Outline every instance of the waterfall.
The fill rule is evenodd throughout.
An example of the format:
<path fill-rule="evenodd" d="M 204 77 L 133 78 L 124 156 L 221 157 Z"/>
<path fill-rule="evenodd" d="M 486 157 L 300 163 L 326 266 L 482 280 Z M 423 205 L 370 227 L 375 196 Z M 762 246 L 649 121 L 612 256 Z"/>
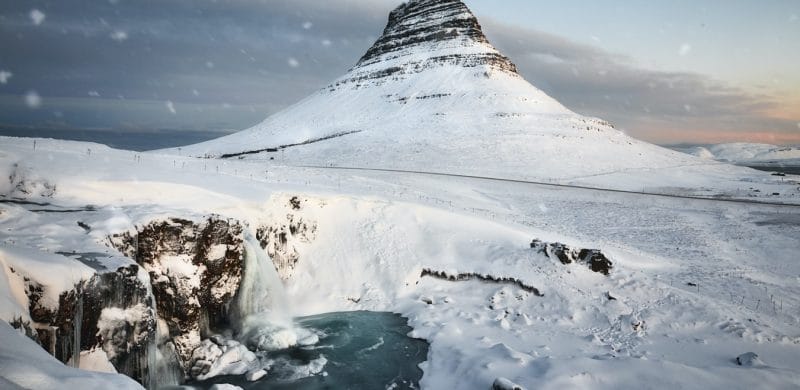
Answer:
<path fill-rule="evenodd" d="M 272 261 L 250 232 L 245 232 L 245 258 L 244 271 L 237 296 L 235 309 L 240 325 L 240 341 L 251 348 L 258 350 L 273 350 L 285 348 L 296 344 L 298 338 L 289 309 L 283 285 Z"/>
<path fill-rule="evenodd" d="M 289 312 L 287 300 L 283 285 L 272 261 L 253 236 L 248 231 L 245 235 L 245 258 L 244 271 L 237 298 L 238 310 L 243 319 L 254 316 L 265 318 L 277 325 L 290 326 L 292 322 L 292 318 Z"/>

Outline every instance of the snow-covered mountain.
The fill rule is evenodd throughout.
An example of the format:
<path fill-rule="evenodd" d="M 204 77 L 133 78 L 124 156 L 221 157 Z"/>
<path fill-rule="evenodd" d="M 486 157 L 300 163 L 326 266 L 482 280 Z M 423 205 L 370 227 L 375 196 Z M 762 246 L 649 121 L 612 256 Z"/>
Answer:
<path fill-rule="evenodd" d="M 742 164 L 784 163 L 800 165 L 800 148 L 788 146 L 780 146 L 768 144 L 752 143 L 726 143 L 707 146 L 700 146 L 681 150 L 698 157 Z"/>
<path fill-rule="evenodd" d="M 578 115 L 526 81 L 517 73 L 515 65 L 488 42 L 477 19 L 460 0 L 414 0 L 400 6 L 392 12 L 383 34 L 348 73 L 306 99 L 251 128 L 225 137 L 171 151 L 196 156 L 256 159 L 274 159 L 296 165 L 328 165 L 414 169 L 490 175 L 519 178 L 575 178 L 634 169 L 648 169 L 703 164 L 700 160 L 633 139 L 603 120 Z"/>

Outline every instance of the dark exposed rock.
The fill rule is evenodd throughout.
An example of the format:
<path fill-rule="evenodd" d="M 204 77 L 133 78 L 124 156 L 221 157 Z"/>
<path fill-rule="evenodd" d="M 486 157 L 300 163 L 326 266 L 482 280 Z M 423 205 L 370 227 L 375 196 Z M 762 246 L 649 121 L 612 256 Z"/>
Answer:
<path fill-rule="evenodd" d="M 347 84 L 359 87 L 369 81 L 380 83 L 386 80 L 399 78 L 409 74 L 419 73 L 436 66 L 452 65 L 470 68 L 481 66 L 516 75 L 518 70 L 513 63 L 490 45 L 477 19 L 463 2 L 458 0 L 413 0 L 401 5 L 391 12 L 386 26 L 382 35 L 364 55 L 350 72 L 350 76 L 332 85 L 331 89 Z M 470 54 L 460 54 L 464 48 L 474 48 L 478 45 L 482 50 L 470 50 Z M 414 52 L 413 60 L 404 61 L 402 57 Z M 386 66 L 373 66 L 387 62 Z"/>
<path fill-rule="evenodd" d="M 747 367 L 764 366 L 763 362 L 757 354 L 753 352 L 748 352 L 738 356 L 735 360 L 738 365 Z"/>
<path fill-rule="evenodd" d="M 308 221 L 303 218 L 292 213 L 287 213 L 285 221 L 257 228 L 256 237 L 262 247 L 271 258 L 276 269 L 281 278 L 285 280 L 291 277 L 293 271 L 299 259 L 299 253 L 294 245 L 299 242 L 306 243 L 313 241 L 316 237 L 317 225 L 314 221 Z M 303 201 L 296 197 L 289 199 L 288 207 L 292 210 L 301 210 Z"/>
<path fill-rule="evenodd" d="M 579 263 L 586 264 L 591 270 L 608 276 L 613 266 L 612 262 L 598 249 L 581 249 L 573 248 L 561 243 L 548 243 L 535 239 L 531 242 L 530 247 L 550 258 L 556 258 L 563 264 Z"/>
<path fill-rule="evenodd" d="M 25 293 L 28 298 L 29 303 L 29 307 L 28 307 L 31 318 L 34 322 L 46 323 L 55 316 L 52 309 L 46 307 L 40 302 L 44 293 L 43 286 L 37 282 L 33 281 L 26 277 L 23 278 L 25 285 Z"/>
<path fill-rule="evenodd" d="M 492 385 L 491 390 L 525 390 L 521 385 L 516 384 L 505 378 L 496 378 Z"/>
<path fill-rule="evenodd" d="M 248 155 L 264 153 L 274 153 L 289 148 L 297 146 L 306 145 L 354 134 L 361 132 L 361 130 L 354 130 L 350 131 L 346 131 L 337 133 L 322 137 L 309 139 L 304 141 L 290 144 L 286 144 L 275 147 L 250 150 L 234 153 L 221 154 L 218 158 L 226 159 L 233 158 L 237 158 L 241 159 Z M 214 158 L 215 156 L 208 154 L 203 157 L 206 158 Z M 274 158 L 270 159 L 274 161 Z"/>
<path fill-rule="evenodd" d="M 91 227 L 87 224 L 81 221 L 77 221 L 77 225 L 83 229 L 84 229 L 84 231 L 88 233 L 91 231 Z"/>
<path fill-rule="evenodd" d="M 27 337 L 37 342 L 37 329 L 35 329 L 29 321 L 24 321 L 18 317 L 9 321 L 9 325 L 18 330 L 22 330 Z"/>
<path fill-rule="evenodd" d="M 113 245 L 140 264 L 149 274 L 159 318 L 166 322 L 173 343 L 180 359 L 185 374 L 188 370 L 193 350 L 201 343 L 201 333 L 227 326 L 229 306 L 235 295 L 242 277 L 244 252 L 243 245 L 243 227 L 239 222 L 213 216 L 202 222 L 196 222 L 175 218 L 151 223 L 140 228 L 136 234 L 127 233 L 109 238 Z"/>
<path fill-rule="evenodd" d="M 601 273 L 605 275 L 609 275 L 612 264 L 600 250 L 594 249 L 582 249 L 578 255 L 578 259 L 582 262 L 586 263 L 593 272 Z"/>
<path fill-rule="evenodd" d="M 293 210 L 300 210 L 301 206 L 301 202 L 299 198 L 296 196 L 295 196 L 291 198 L 289 202 Z"/>
<path fill-rule="evenodd" d="M 57 309 L 50 308 L 42 303 L 43 289 L 37 282 L 24 278 L 29 304 L 29 312 L 35 324 L 12 323 L 13 327 L 29 329 L 28 335 L 59 360 L 66 363 L 75 358 L 79 351 L 89 350 L 99 346 L 105 351 L 117 371 L 144 383 L 148 368 L 146 356 L 148 345 L 155 333 L 155 314 L 149 309 L 151 302 L 147 286 L 138 276 L 139 267 L 133 264 L 111 272 L 96 274 L 60 295 Z M 134 307 L 144 308 L 143 315 L 130 321 L 130 326 L 124 329 L 107 329 L 105 333 L 98 328 L 104 310 L 111 308 L 124 312 Z M 113 331 L 113 337 L 109 337 L 108 331 Z"/>
<path fill-rule="evenodd" d="M 450 281 L 467 281 L 475 279 L 482 281 L 491 283 L 510 284 L 514 285 L 527 292 L 532 293 L 537 296 L 545 296 L 536 288 L 527 284 L 520 280 L 512 277 L 505 277 L 490 275 L 486 275 L 473 272 L 464 273 L 450 274 L 444 271 L 439 271 L 428 269 L 423 269 L 420 276 L 423 277 L 433 277 L 439 279 Z"/>

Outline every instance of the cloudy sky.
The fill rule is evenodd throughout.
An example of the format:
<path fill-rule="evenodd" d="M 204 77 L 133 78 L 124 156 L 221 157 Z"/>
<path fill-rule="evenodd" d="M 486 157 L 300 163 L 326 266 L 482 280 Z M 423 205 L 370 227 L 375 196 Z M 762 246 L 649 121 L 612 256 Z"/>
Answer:
<path fill-rule="evenodd" d="M 20 135 L 46 129 L 51 133 L 108 132 L 139 134 L 220 134 L 248 127 L 305 96 L 346 72 L 378 37 L 390 11 L 401 0 L 0 0 L 0 133 Z M 658 143 L 751 141 L 800 145 L 800 0 L 669 0 L 546 1 L 542 0 L 465 0 L 480 19 L 490 40 L 517 64 L 525 78 L 578 113 L 606 118 L 635 137 Z"/>

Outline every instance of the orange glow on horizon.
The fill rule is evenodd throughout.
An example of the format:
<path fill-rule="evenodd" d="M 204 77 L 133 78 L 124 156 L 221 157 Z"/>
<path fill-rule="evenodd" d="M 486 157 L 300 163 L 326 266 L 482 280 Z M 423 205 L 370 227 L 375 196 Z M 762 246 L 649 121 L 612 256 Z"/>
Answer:
<path fill-rule="evenodd" d="M 747 132 L 737 132 L 731 131 L 706 129 L 702 130 L 693 130 L 679 129 L 668 130 L 662 129 L 656 132 L 650 132 L 639 134 L 632 131 L 629 134 L 634 137 L 650 142 L 660 144 L 693 143 L 702 144 L 732 143 L 737 142 L 772 144 L 777 145 L 800 144 L 800 127 L 796 133 L 782 133 L 765 131 Z"/>

